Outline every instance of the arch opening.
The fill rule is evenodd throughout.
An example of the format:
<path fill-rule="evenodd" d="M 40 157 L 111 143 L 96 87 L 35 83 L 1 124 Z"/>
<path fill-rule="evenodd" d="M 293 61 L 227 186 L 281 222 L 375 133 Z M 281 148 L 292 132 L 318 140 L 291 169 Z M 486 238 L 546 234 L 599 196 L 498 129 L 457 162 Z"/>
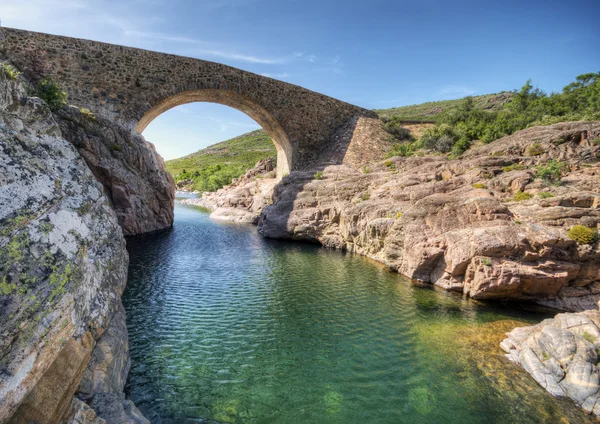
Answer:
<path fill-rule="evenodd" d="M 277 178 L 280 179 L 293 169 L 293 149 L 287 135 L 279 123 L 268 111 L 238 94 L 229 91 L 210 89 L 185 91 L 169 97 L 161 101 L 144 114 L 135 127 L 136 131 L 140 133 L 156 118 L 163 113 L 177 106 L 195 102 L 202 102 L 215 103 L 228 106 L 246 114 L 262 127 L 272 139 L 277 152 Z"/>

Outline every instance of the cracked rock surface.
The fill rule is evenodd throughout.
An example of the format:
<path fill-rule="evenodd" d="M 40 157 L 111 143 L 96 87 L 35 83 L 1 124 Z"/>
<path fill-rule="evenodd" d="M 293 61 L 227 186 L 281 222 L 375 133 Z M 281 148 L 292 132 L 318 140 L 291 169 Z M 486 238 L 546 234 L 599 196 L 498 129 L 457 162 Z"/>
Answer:
<path fill-rule="evenodd" d="M 507 357 L 524 368 L 540 385 L 554 396 L 570 398 L 579 406 L 589 413 L 600 416 L 600 371 L 598 365 L 598 350 L 600 346 L 600 310 L 589 310 L 577 313 L 564 313 L 533 326 L 519 327 L 507 333 L 507 337 L 501 344 L 502 349 L 507 352 Z"/>

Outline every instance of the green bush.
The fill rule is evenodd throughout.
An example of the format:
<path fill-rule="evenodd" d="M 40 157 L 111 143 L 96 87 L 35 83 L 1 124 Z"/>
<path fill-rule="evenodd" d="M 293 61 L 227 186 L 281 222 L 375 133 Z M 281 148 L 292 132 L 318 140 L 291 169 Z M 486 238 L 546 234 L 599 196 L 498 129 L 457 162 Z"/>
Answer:
<path fill-rule="evenodd" d="M 313 179 L 318 180 L 322 180 L 324 179 L 324 175 L 322 171 L 318 171 L 313 175 Z"/>
<path fill-rule="evenodd" d="M 7 78 L 11 80 L 15 80 L 22 74 L 16 68 L 9 64 L 2 64 L 2 69 Z"/>
<path fill-rule="evenodd" d="M 95 115 L 87 108 L 81 107 L 79 110 L 82 116 L 86 119 L 91 121 L 95 121 L 96 119 Z"/>
<path fill-rule="evenodd" d="M 361 170 L 363 174 L 367 174 L 373 171 L 367 167 L 365 166 L 363 166 Z"/>
<path fill-rule="evenodd" d="M 513 200 L 518 202 L 528 200 L 534 197 L 533 196 L 531 193 L 530 193 L 519 191 L 520 192 L 516 192 L 513 197 Z"/>
<path fill-rule="evenodd" d="M 541 179 L 548 184 L 559 185 L 561 181 L 563 173 L 568 170 L 568 166 L 565 162 L 561 162 L 553 160 L 549 160 L 545 165 L 541 165 L 536 167 L 536 176 Z"/>
<path fill-rule="evenodd" d="M 396 167 L 395 166 L 394 162 L 390 160 L 386 160 L 385 162 L 384 160 L 384 164 L 388 169 L 392 170 Z"/>
<path fill-rule="evenodd" d="M 389 158 L 397 156 L 404 157 L 412 156 L 417 148 L 416 149 L 415 143 L 393 143 L 390 152 L 386 156 Z"/>
<path fill-rule="evenodd" d="M 47 103 L 51 110 L 55 111 L 66 104 L 67 99 L 67 95 L 58 84 L 53 81 L 49 78 L 44 78 L 39 82 L 37 89 L 37 95 L 43 100 Z"/>
<path fill-rule="evenodd" d="M 533 125 L 547 125 L 563 121 L 584 120 L 600 120 L 600 72 L 580 75 L 560 93 L 547 94 L 536 88 L 529 81 L 499 110 L 485 110 L 474 107 L 473 99 L 468 98 L 464 99 L 462 105 L 436 115 L 436 126 L 425 131 L 417 141 L 418 147 L 443 152 L 450 152 L 454 155 L 459 155 L 469 147 L 472 141 L 479 140 L 487 143 Z M 544 152 L 540 143 L 534 143 L 529 150 L 529 155 L 536 156 Z"/>
<path fill-rule="evenodd" d="M 588 227 L 581 225 L 574 225 L 568 232 L 568 236 L 579 244 L 590 244 L 594 242 L 597 238 L 597 231 Z"/>
<path fill-rule="evenodd" d="M 479 189 L 485 189 L 488 187 L 485 184 L 481 183 L 476 183 L 472 184 L 472 187 Z"/>
<path fill-rule="evenodd" d="M 409 141 L 413 139 L 410 133 L 410 130 L 402 126 L 402 120 L 397 116 L 392 117 L 382 117 L 381 120 L 382 120 L 384 129 L 390 134 L 391 134 L 394 140 L 399 141 Z"/>

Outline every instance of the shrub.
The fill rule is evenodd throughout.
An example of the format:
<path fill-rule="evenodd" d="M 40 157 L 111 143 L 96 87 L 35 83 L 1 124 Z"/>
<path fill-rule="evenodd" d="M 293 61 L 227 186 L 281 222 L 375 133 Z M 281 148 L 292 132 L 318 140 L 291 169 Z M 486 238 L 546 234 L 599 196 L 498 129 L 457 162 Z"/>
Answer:
<path fill-rule="evenodd" d="M 383 125 L 384 129 L 390 134 L 391 134 L 394 139 L 398 141 L 408 141 L 413 139 L 410 133 L 410 130 L 402 126 L 402 122 L 399 116 L 394 116 L 392 117 L 382 117 Z"/>
<path fill-rule="evenodd" d="M 313 176 L 314 179 L 317 180 L 322 180 L 324 179 L 324 175 L 322 171 L 317 171 Z"/>
<path fill-rule="evenodd" d="M 371 172 L 371 171 L 368 167 L 364 166 L 363 165 L 362 170 L 361 168 L 363 174 L 367 174 Z"/>
<path fill-rule="evenodd" d="M 413 155 L 416 148 L 414 143 L 394 143 L 392 147 L 391 151 L 386 155 L 388 158 L 398 156 L 403 157 L 407 157 Z"/>
<path fill-rule="evenodd" d="M 481 263 L 486 266 L 488 266 L 488 267 L 492 265 L 492 261 L 488 258 L 486 257 L 482 257 L 481 259 Z"/>
<path fill-rule="evenodd" d="M 527 154 L 531 156 L 536 156 L 541 155 L 544 151 L 542 146 L 539 142 L 535 142 L 529 146 L 527 150 Z"/>
<path fill-rule="evenodd" d="M 400 219 L 403 215 L 403 213 L 401 212 L 397 212 L 395 217 L 397 218 L 395 219 Z"/>
<path fill-rule="evenodd" d="M 96 119 L 95 115 L 87 108 L 81 107 L 79 110 L 82 116 L 86 119 L 91 121 L 95 121 Z"/>
<path fill-rule="evenodd" d="M 488 187 L 485 184 L 481 183 L 476 183 L 472 184 L 472 187 L 479 189 L 485 189 Z"/>
<path fill-rule="evenodd" d="M 2 64 L 2 69 L 7 78 L 11 80 L 16 80 L 21 73 L 16 68 L 9 64 Z"/>
<path fill-rule="evenodd" d="M 515 193 L 513 197 L 513 200 L 518 202 L 528 200 L 534 197 L 533 196 L 533 195 L 529 193 L 520 191 L 516 193 Z"/>
<path fill-rule="evenodd" d="M 452 127 L 446 123 L 441 125 L 426 129 L 419 140 L 420 147 L 444 153 L 451 151 L 457 139 L 457 137 Z"/>
<path fill-rule="evenodd" d="M 44 78 L 38 85 L 37 94 L 40 98 L 46 102 L 50 108 L 50 109 L 54 111 L 65 105 L 67 100 L 67 94 L 62 90 L 60 86 L 49 78 Z"/>
<path fill-rule="evenodd" d="M 554 194 L 550 192 L 544 191 L 546 192 L 539 192 L 538 195 L 541 199 L 545 199 L 554 197 Z"/>
<path fill-rule="evenodd" d="M 596 138 L 590 141 L 592 143 L 590 144 L 596 145 L 600 145 L 600 137 Z"/>
<path fill-rule="evenodd" d="M 365 201 L 370 199 L 370 194 L 369 192 L 365 192 L 360 196 L 361 200 Z"/>
<path fill-rule="evenodd" d="M 546 165 L 541 165 L 536 167 L 536 173 L 537 177 L 541 179 L 545 182 L 550 184 L 559 185 L 561 181 L 563 173 L 568 170 L 568 166 L 565 162 L 561 162 L 553 160 L 549 160 Z"/>
<path fill-rule="evenodd" d="M 591 244 L 596 240 L 597 236 L 597 231 L 588 227 L 581 225 L 574 225 L 568 232 L 568 236 L 579 244 Z"/>
<path fill-rule="evenodd" d="M 386 160 L 384 163 L 384 164 L 387 168 L 391 170 L 395 168 L 395 166 L 394 162 L 390 160 Z"/>

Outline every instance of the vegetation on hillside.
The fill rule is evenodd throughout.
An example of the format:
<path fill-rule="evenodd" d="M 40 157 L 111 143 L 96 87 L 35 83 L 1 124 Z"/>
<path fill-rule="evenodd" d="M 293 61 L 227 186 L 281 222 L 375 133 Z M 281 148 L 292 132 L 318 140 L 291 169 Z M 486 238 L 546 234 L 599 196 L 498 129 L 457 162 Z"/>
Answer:
<path fill-rule="evenodd" d="M 423 122 L 436 122 L 441 115 L 461 106 L 464 99 L 449 100 L 429 102 L 420 104 L 387 109 L 374 110 L 383 121 L 392 120 Z M 501 110 L 506 103 L 510 101 L 514 94 L 513 92 L 501 92 L 501 93 L 476 96 L 471 97 L 475 108 L 481 110 L 496 111 Z"/>
<path fill-rule="evenodd" d="M 202 191 L 215 191 L 224 186 L 230 184 L 233 178 L 238 178 L 255 165 L 260 159 L 276 157 L 276 151 L 273 143 L 264 130 L 257 130 L 213 145 L 181 158 L 170 160 L 165 163 L 167 171 L 171 173 L 177 182 L 182 181 L 189 181 L 188 187 L 193 190 Z"/>
<path fill-rule="evenodd" d="M 600 120 L 600 73 L 589 73 L 578 76 L 574 82 L 565 87 L 561 93 L 553 93 L 549 95 L 534 87 L 529 81 L 505 103 L 499 108 L 482 109 L 480 106 L 481 98 L 467 97 L 448 110 L 440 112 L 436 117 L 436 125 L 424 131 L 418 139 L 414 140 L 396 128 L 402 124 L 402 115 L 390 115 L 384 119 L 386 127 L 394 139 L 395 143 L 390 155 L 395 156 L 409 156 L 422 149 L 445 153 L 451 152 L 455 156 L 460 155 L 469 148 L 473 141 L 478 140 L 487 143 L 525 128 L 537 125 L 548 125 L 564 121 L 593 120 Z"/>

